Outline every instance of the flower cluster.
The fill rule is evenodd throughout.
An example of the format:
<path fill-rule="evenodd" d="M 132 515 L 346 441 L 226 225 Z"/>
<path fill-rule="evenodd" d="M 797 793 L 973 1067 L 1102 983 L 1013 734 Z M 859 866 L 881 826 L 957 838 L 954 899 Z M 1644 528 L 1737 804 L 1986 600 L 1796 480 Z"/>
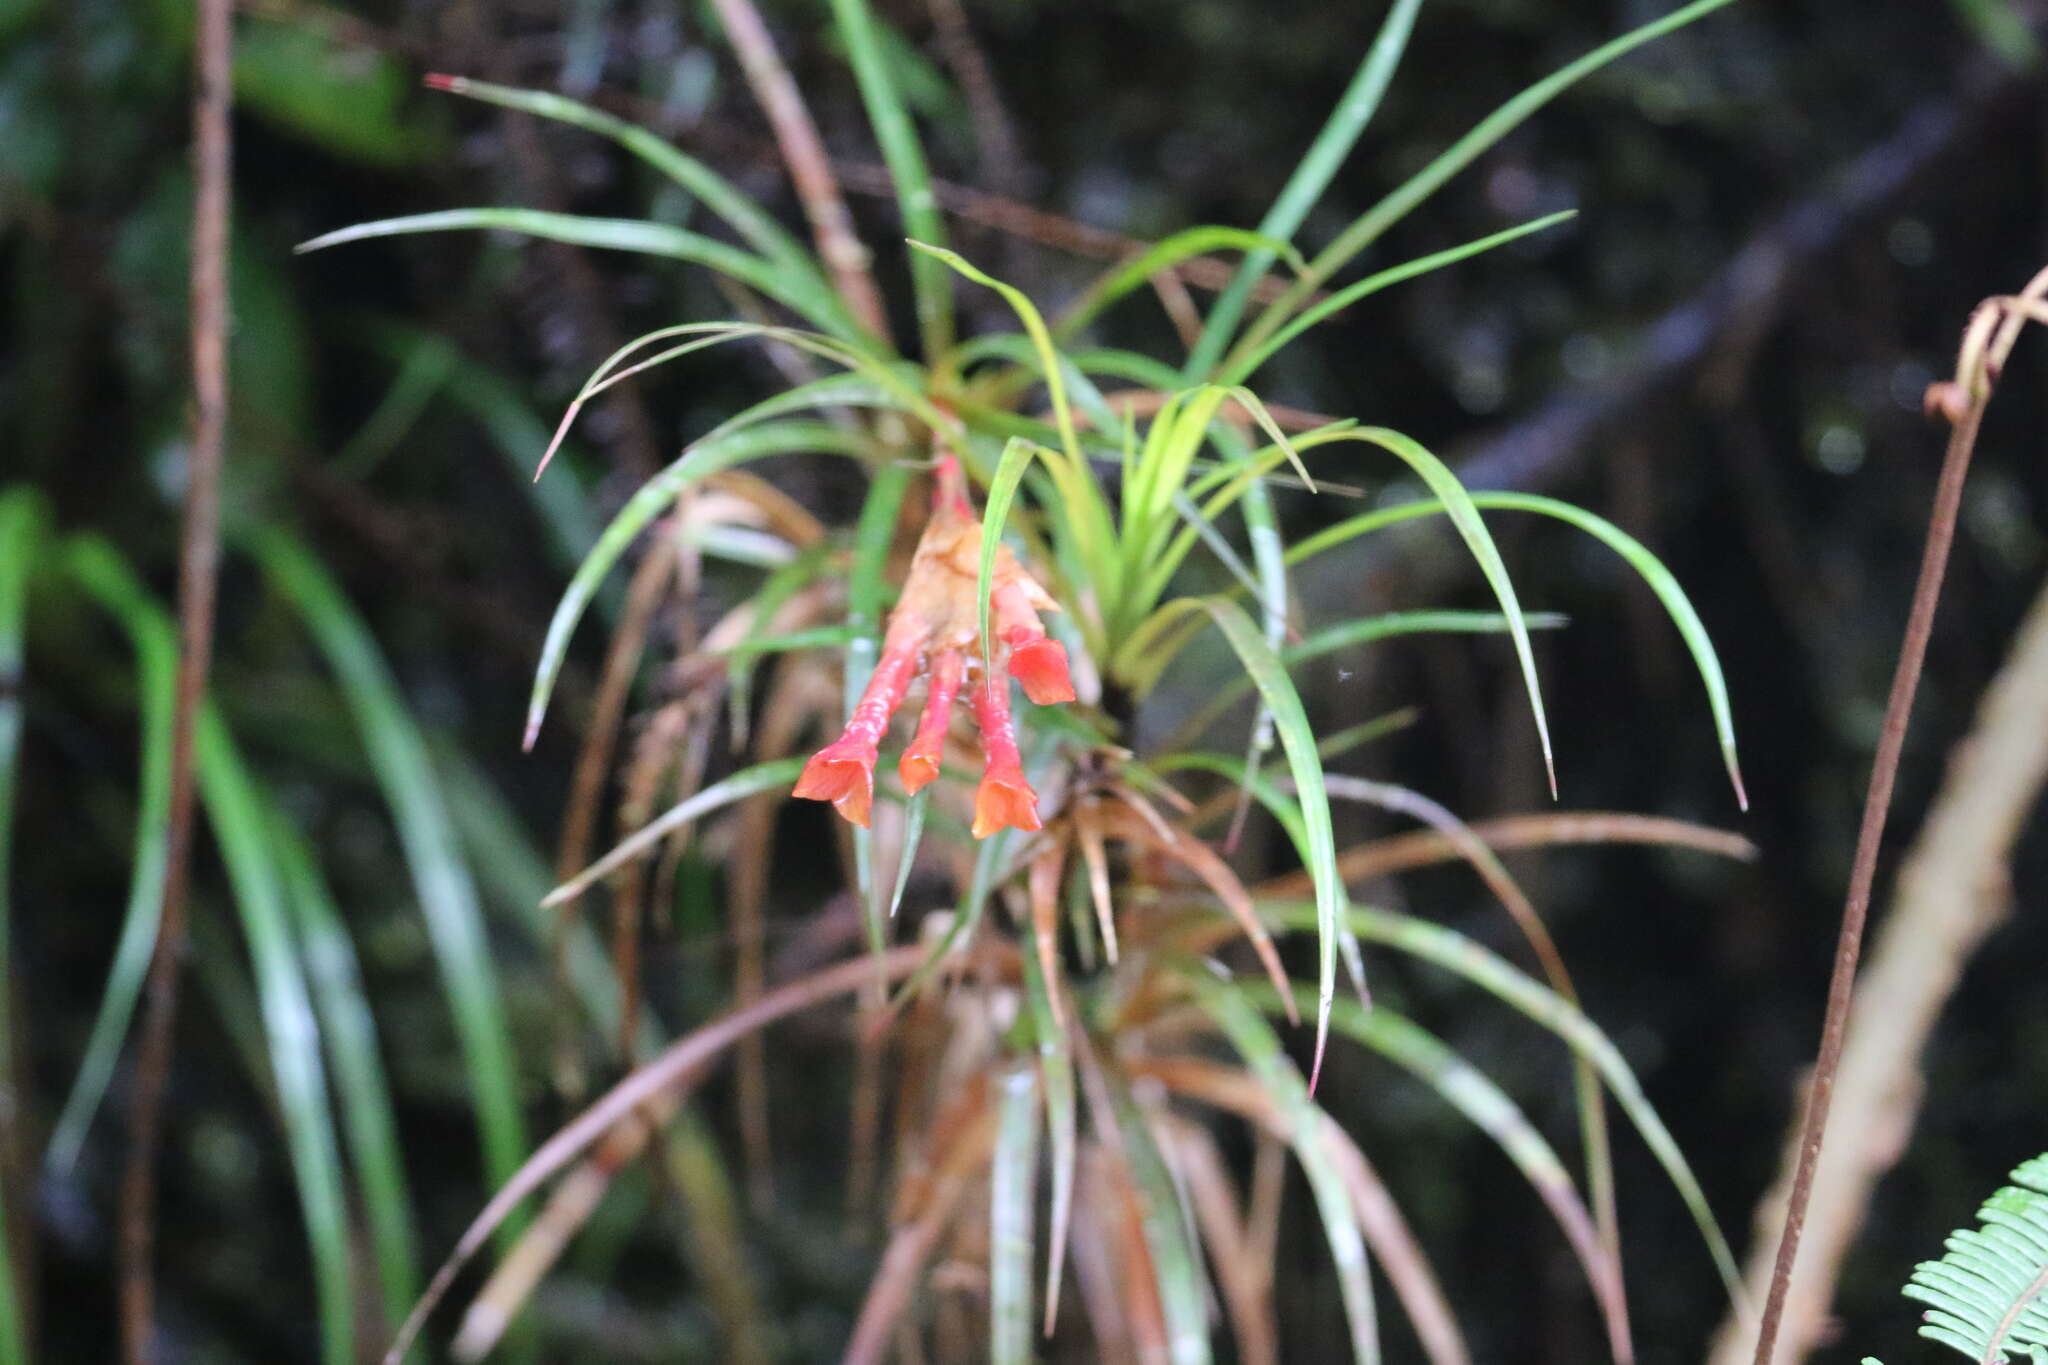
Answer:
<path fill-rule="evenodd" d="M 956 458 L 945 454 L 939 461 L 931 516 L 917 546 L 898 605 L 890 615 L 877 665 L 840 738 L 811 757 L 793 790 L 797 797 L 831 801 L 848 821 L 869 825 L 877 751 L 893 716 L 918 680 L 926 679 L 926 697 L 916 733 L 897 765 L 906 790 L 913 794 L 938 776 L 955 706 L 963 691 L 982 740 L 984 770 L 976 795 L 972 832 L 978 839 L 1004 827 L 1039 830 L 1036 795 L 1023 774 L 1007 678 L 983 671 L 977 586 L 983 537 Z M 1058 606 L 1005 546 L 998 545 L 991 580 L 992 662 L 1005 666 L 1033 703 L 1044 705 L 1075 700 L 1065 648 L 1046 634 L 1038 613 Z"/>

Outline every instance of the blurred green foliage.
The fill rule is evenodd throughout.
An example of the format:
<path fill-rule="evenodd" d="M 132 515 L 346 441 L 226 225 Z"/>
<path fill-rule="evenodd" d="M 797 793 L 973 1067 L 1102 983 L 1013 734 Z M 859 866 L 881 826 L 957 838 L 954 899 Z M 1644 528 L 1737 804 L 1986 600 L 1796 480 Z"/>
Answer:
<path fill-rule="evenodd" d="M 1644 853 L 1572 854 L 1516 869 L 1559 917 L 1564 952 L 1733 1228 L 1772 1167 L 1792 1076 L 1812 1039 L 1834 902 L 1934 449 L 1911 409 L 1973 301 L 2032 272 L 2042 243 L 2038 91 L 1979 95 L 1980 42 L 2018 59 L 2011 5 L 1747 4 L 1598 78 L 1491 154 L 1384 245 L 1402 260 L 1558 207 L 1580 209 L 1574 229 L 1391 295 L 1275 365 L 1261 391 L 1303 407 L 1372 414 L 1451 450 L 1565 396 L 1626 382 L 1649 321 L 1683 302 L 1789 203 L 1826 201 L 1830 174 L 1928 107 L 1963 120 L 1943 155 L 1712 352 L 1705 373 L 1651 393 L 1557 487 L 1605 513 L 1665 557 L 1722 647 L 1751 763 L 1762 868 L 1742 875 Z M 580 137 L 419 93 L 427 68 L 595 90 L 796 218 L 758 117 L 698 7 L 628 0 L 557 7 L 276 1 L 240 18 L 230 525 L 301 537 L 379 645 L 481 884 L 483 941 L 502 980 L 516 1094 L 536 1131 L 560 1116 L 557 1004 L 532 907 L 575 749 L 551 734 L 530 762 L 514 758 L 527 673 L 565 569 L 641 474 L 775 380 L 759 360 L 696 363 L 605 409 L 537 493 L 522 474 L 580 377 L 625 334 L 730 311 L 700 272 L 487 240 L 417 240 L 298 260 L 295 242 L 367 218 L 487 203 L 635 213 L 656 191 L 645 169 Z M 46 494 L 50 536 L 103 535 L 159 602 L 169 598 L 185 418 L 188 8 L 179 0 L 0 0 L 1 480 Z M 1315 2 L 966 3 L 1018 135 L 1019 165 L 976 167 L 969 102 L 922 5 L 883 4 L 885 56 L 948 182 L 1020 187 L 1039 208 L 1139 238 L 1202 222 L 1255 223 L 1339 91 L 1379 15 Z M 137 812 L 140 684 L 114 628 L 39 563 L 17 712 L 23 723 L 12 864 L 13 1102 L 0 1119 L 0 1210 L 31 1287 L 21 1306 L 44 1360 L 111 1359 L 111 1195 L 123 1141 L 123 1074 L 69 1174 L 42 1175 L 39 1153 L 78 1069 L 119 931 Z M 374 1010 L 425 1255 L 446 1246 L 487 1186 L 461 1056 L 401 844 L 347 706 L 282 598 L 238 551 L 223 586 L 219 704 L 284 819 L 320 854 Z M 191 1010 L 174 1079 L 163 1233 L 169 1330 L 194 1359 L 314 1359 L 314 1291 L 261 1049 L 259 986 L 227 917 L 229 866 L 202 859 Z M 1726 816 L 1712 745 L 1665 746 L 1696 685 L 1611 567 L 1504 518 L 1500 533 L 1527 602 L 1573 620 L 1540 645 L 1567 806 Z M 2048 1031 L 2030 966 L 2047 944 L 2027 916 L 1973 976 L 1930 1072 L 1929 1123 L 1879 1206 L 1841 1300 L 1861 1349 L 1907 1338 L 1898 1278 L 1996 1172 L 2038 1147 L 2048 1060 L 2011 1042 Z M 1531 1313 L 1527 1291 L 1570 1255 L 1509 1167 L 1405 1080 L 1354 1059 L 1323 1081 L 1333 1111 L 1376 1139 L 1375 1159 L 1455 1278 L 1481 1360 L 1576 1361 L 1599 1354 L 1572 1289 Z M 1631 1 L 1445 0 L 1427 6 L 1401 80 L 1302 236 L 1316 244 L 1519 86 L 1659 8 Z M 1917 810 L 2044 566 L 2041 399 L 2031 373 L 1993 418 L 1901 802 Z M 1451 639 L 1307 672 L 1310 702 L 1361 718 L 1421 699 L 1424 722 L 1374 753 L 1469 817 L 1539 805 L 1541 772 L 1509 671 Z M 655 1220 L 592 1239 L 541 1305 L 548 1349 L 567 1359 L 716 1359 L 719 1282 L 658 1180 Z M 841 1341 L 873 1250 L 841 1236 L 842 1103 L 779 1108 L 780 1204 L 740 1218 L 780 1357 L 814 1360 Z M 1718 1307 L 1647 1152 L 1621 1152 L 1645 1360 L 1692 1358 Z M 1547 1125 L 1564 1123 L 1565 1063 L 1399 967 L 1384 985 Z M 714 1010 L 729 974 L 715 872 L 694 860 L 676 880 L 675 929 L 649 943 L 655 1010 L 677 1028 Z M 837 157 L 879 163 L 823 4 L 766 6 Z M 1049 302 L 1071 296 L 1103 263 L 979 215 L 952 219 L 957 246 Z M 1282 1256 L 1288 1358 L 1316 1358 L 1343 1338 L 1324 1252 L 1303 1235 Z M 1399 556 L 1307 588 L 1362 614 L 1426 576 L 1455 583 L 1453 606 L 1486 601 L 1420 537 Z M 794 1033 L 784 1101 L 842 1087 L 838 1041 Z M 1497 934 L 1479 893 L 1450 872 L 1411 888 L 1484 942 Z M 789 463 L 772 476 L 809 505 L 843 515 L 852 491 L 828 466 Z M 1114 344 L 1178 355 L 1166 321 L 1132 306 L 1104 325 Z M 796 942 L 816 907 L 800 885 L 773 909 L 776 942 Z M 885 195 L 854 203 L 871 242 L 903 235 Z M 599 645 L 583 641 L 564 675 L 570 704 L 587 701 Z M 1343 516 L 1287 493 L 1277 512 L 1300 531 Z M 710 1091 L 706 1129 L 732 1151 L 723 1084 Z M 1185 692 L 1190 709 L 1227 673 L 1219 650 Z M 663 216 L 697 227 L 700 207 L 666 188 Z M 2048 873 L 2048 844 L 2026 843 L 2017 876 Z M 712 564 L 705 601 L 729 601 L 734 583 Z M 710 1183 L 699 1146 L 670 1164 Z M 796 814 L 785 837 L 819 839 L 823 826 Z M 1346 814 L 1347 840 L 1385 826 Z"/>

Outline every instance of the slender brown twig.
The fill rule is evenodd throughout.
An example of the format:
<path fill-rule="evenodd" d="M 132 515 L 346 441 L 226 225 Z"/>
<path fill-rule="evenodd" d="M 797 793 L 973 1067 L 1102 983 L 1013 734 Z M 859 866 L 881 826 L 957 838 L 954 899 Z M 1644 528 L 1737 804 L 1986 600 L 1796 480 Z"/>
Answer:
<path fill-rule="evenodd" d="M 121 1194 L 119 1249 L 121 1338 L 129 1365 L 146 1365 L 152 1354 L 155 1167 L 184 945 L 194 806 L 194 736 L 206 685 L 214 621 L 215 583 L 219 557 L 219 489 L 227 416 L 228 232 L 230 207 L 232 22 L 230 0 L 198 0 L 193 107 L 195 192 L 190 263 L 191 333 L 194 416 L 184 501 L 179 577 L 180 647 L 176 679 L 166 867 L 157 937 L 150 966 L 134 1085 L 131 1135 Z"/>
<path fill-rule="evenodd" d="M 1816 1169 L 1801 1250 L 1779 1327 L 1779 1352 L 1800 1360 L 1825 1338 L 1838 1275 L 1879 1183 L 1904 1155 L 1927 1096 L 1927 1045 L 1974 957 L 2014 907 L 2012 851 L 2048 783 L 2048 729 L 2041 726 L 2042 698 L 2048 695 L 2048 589 L 2039 593 L 2017 631 L 2007 658 L 1984 695 L 1971 731 L 1952 746 L 1944 779 L 1894 877 L 1890 906 L 1861 969 L 1833 1102 L 1835 1133 Z M 1760 1203 L 1755 1221 L 1761 1232 L 1745 1277 L 1761 1296 L 1771 1270 L 1769 1241 L 1786 1200 L 1798 1153 L 1787 1143 L 1780 1176 Z M 1726 1319 L 1705 1365 L 1747 1365 L 1752 1345 L 1749 1322 Z"/>
<path fill-rule="evenodd" d="M 1832 972 L 1820 1045 L 1802 1119 L 1797 1164 L 1753 1357 L 1757 1365 L 1771 1365 L 1809 1203 L 1843 1050 L 1865 924 L 1892 793 L 1958 517 L 1964 484 L 1985 408 L 2006 356 L 2048 287 L 2048 270 L 2043 270 L 2017 298 L 1996 298 L 1982 303 L 1967 328 L 1955 380 L 1930 387 L 1927 405 L 1952 423 L 1907 626 L 1887 702 L 1861 821 Z"/>
<path fill-rule="evenodd" d="M 758 10 L 749 0 L 712 0 L 748 81 L 769 122 L 813 233 L 818 252 L 830 272 L 836 288 L 862 326 L 885 340 L 889 334 L 883 303 L 870 268 L 870 254 L 856 234 L 819 131 Z"/>

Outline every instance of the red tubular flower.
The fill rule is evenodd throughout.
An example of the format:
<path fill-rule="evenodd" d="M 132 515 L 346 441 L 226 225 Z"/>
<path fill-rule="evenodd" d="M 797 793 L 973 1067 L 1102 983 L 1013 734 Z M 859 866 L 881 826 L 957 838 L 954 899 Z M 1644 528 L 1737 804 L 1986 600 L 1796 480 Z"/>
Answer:
<path fill-rule="evenodd" d="M 899 773 L 907 792 L 913 794 L 939 776 L 943 750 L 950 729 L 952 708 L 964 677 L 964 662 L 958 650 L 943 650 L 932 662 L 927 700 L 914 740 L 899 760 Z"/>
<path fill-rule="evenodd" d="M 992 581 L 991 610 L 998 636 L 1010 649 L 1008 673 L 1022 684 L 1028 698 L 1039 706 L 1076 700 L 1064 646 L 1048 637 L 1038 616 L 1039 608 L 1053 609 L 1056 605 L 1013 559 L 999 555 L 998 569 Z"/>
<path fill-rule="evenodd" d="M 1037 797 L 1024 775 L 1016 742 L 1007 680 L 983 679 L 973 690 L 972 703 L 977 724 L 983 735 L 985 762 L 983 775 L 977 789 L 972 834 L 982 839 L 1004 826 L 1032 832 L 1042 828 L 1036 807 Z"/>
<path fill-rule="evenodd" d="M 954 704 L 963 687 L 972 687 L 971 708 L 984 739 L 985 769 L 977 794 L 973 833 L 980 838 L 999 828 L 1039 829 L 1035 794 L 1023 775 L 1010 707 L 1008 677 L 983 677 L 980 608 L 976 595 L 982 546 L 981 528 L 956 457 L 944 455 L 938 461 L 931 513 L 891 616 L 878 667 L 840 738 L 814 755 L 793 789 L 797 797 L 832 801 L 846 819 L 868 826 L 878 748 L 893 715 L 919 673 L 929 673 L 929 690 L 915 738 L 897 765 L 906 790 L 913 794 L 938 777 Z M 1025 570 L 1008 546 L 997 546 L 991 578 L 991 626 L 1001 647 L 996 657 L 1038 705 L 1075 700 L 1065 647 L 1047 637 L 1038 614 L 1058 605 Z"/>
<path fill-rule="evenodd" d="M 814 755 L 803 770 L 792 793 L 799 798 L 829 800 L 850 821 L 865 828 L 870 824 L 874 770 L 880 741 L 908 689 L 916 669 L 919 641 L 913 637 L 899 640 L 893 625 L 882 657 L 840 738 Z"/>

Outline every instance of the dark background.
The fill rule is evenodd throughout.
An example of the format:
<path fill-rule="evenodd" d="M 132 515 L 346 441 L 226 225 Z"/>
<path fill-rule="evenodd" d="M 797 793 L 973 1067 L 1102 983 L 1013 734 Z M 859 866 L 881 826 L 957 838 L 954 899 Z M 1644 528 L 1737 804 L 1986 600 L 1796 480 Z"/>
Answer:
<path fill-rule="evenodd" d="M 1571 226 L 1379 296 L 1292 350 L 1258 381 L 1267 399 L 1391 425 L 1468 464 L 1473 480 L 1580 500 L 1645 540 L 1687 586 L 1726 661 L 1753 808 L 1740 816 L 1727 792 L 1697 679 L 1656 603 L 1616 562 L 1557 527 L 1498 519 L 1524 603 L 1572 618 L 1539 645 L 1565 807 L 1677 814 L 1743 831 L 1763 850 L 1754 867 L 1634 850 L 1563 851 L 1513 861 L 1557 930 L 1593 1015 L 1622 1044 L 1739 1245 L 1780 1153 L 1795 1076 L 1811 1059 L 1854 828 L 1945 431 L 1918 415 L 1978 298 L 2018 288 L 2045 259 L 2041 90 L 1992 56 L 1957 3 L 1747 0 L 1583 83 L 1459 177 L 1374 251 L 1379 263 L 1434 250 L 1559 206 L 1581 211 Z M 293 243 L 350 221 L 465 204 L 508 203 L 644 214 L 655 187 L 606 144 L 416 89 L 428 69 L 566 89 L 655 125 L 796 220 L 763 124 L 700 7 L 624 0 L 313 4 L 246 4 L 238 85 L 231 516 L 301 528 L 369 618 L 422 721 L 481 760 L 548 850 L 575 751 L 571 726 L 517 757 L 517 711 L 561 576 L 490 422 L 554 414 L 615 342 L 652 326 L 730 311 L 700 271 L 457 235 L 291 256 Z M 105 531 L 169 594 L 183 429 L 188 20 L 180 0 L 0 2 L 0 476 L 45 488 L 63 528 Z M 1279 0 L 965 0 L 1016 137 L 1014 157 L 986 164 L 921 2 L 881 0 L 931 84 L 912 87 L 939 175 L 1136 239 L 1203 222 L 1254 224 L 1352 72 L 1381 7 Z M 123 1073 L 74 1181 L 29 1179 L 100 993 L 126 883 L 134 734 L 125 649 L 76 605 L 54 600 L 33 617 L 13 950 L 24 1089 L 5 1115 L 18 1190 L 30 1190 L 45 1359 L 109 1359 L 113 1196 L 123 1144 Z M 232 553 L 223 587 L 218 680 L 238 732 L 321 841 L 365 958 L 432 1260 L 484 1196 L 449 1035 L 395 845 L 314 658 Z M 1973 965 L 1927 1057 L 1925 1114 L 1847 1266 L 1835 1360 L 1930 1358 L 1897 1287 L 2015 1163 L 2048 1147 L 2043 841 L 2029 833 L 2013 865 L 2014 915 Z M 166 1321 L 193 1361 L 309 1359 L 311 1302 L 290 1181 L 219 992 L 195 986 L 174 1078 L 163 1242 Z M 1483 1361 L 1596 1359 L 1598 1324 L 1563 1243 L 1505 1159 L 1425 1093 L 1349 1057 L 1324 1082 L 1410 1214 Z M 2043 571 L 2042 368 L 2025 342 L 1987 423 L 1899 788 L 1893 848 L 1903 847 Z M 1383 110 L 1300 238 L 1315 245 L 1519 87 L 1665 7 L 1635 0 L 1431 0 Z M 1304 674 L 1319 721 L 1334 726 L 1414 703 L 1422 722 L 1357 762 L 1477 818 L 1546 804 L 1526 711 L 1505 648 L 1456 641 L 1401 645 Z M 846 1053 L 835 1030 L 811 1028 L 774 1053 L 784 1204 L 745 1229 L 790 1360 L 823 1358 L 842 1337 L 871 1253 L 839 1235 L 840 1132 Z M 692 1283 L 654 1219 L 621 1263 L 567 1268 L 544 1305 L 564 1360 L 716 1359 Z M 765 361 L 737 353 L 670 371 L 593 419 L 566 473 L 608 508 L 685 440 L 777 382 Z M 1706 1257 L 1640 1144 L 1619 1139 L 1629 1274 L 1644 1361 L 1695 1360 L 1721 1310 Z M 1561 1050 L 1497 1006 L 1390 963 L 1383 979 L 1566 1141 L 1572 1120 Z M 874 151 L 821 3 L 765 6 L 876 243 L 900 237 Z M 1394 605 L 1485 605 L 1484 589 L 1438 538 L 1401 536 L 1304 584 L 1317 619 Z M 705 1017 L 723 991 L 715 872 L 701 867 L 654 955 L 655 995 L 674 1026 Z M 1334 1359 L 1341 1329 L 1320 1238 L 1296 1190 L 1281 1284 L 1288 1359 Z M 479 397 L 434 400 L 387 453 L 358 436 L 422 335 L 454 344 Z M 1048 301 L 1070 295 L 1103 264 L 1060 243 L 958 218 L 956 246 Z M 508 942 L 504 962 L 539 1126 L 550 1119 L 546 962 Z M 1470 877 L 1448 871 L 1402 880 L 1405 904 L 1505 947 L 1510 938 Z M 201 860 L 198 953 L 240 960 L 218 868 Z M 1174 334 L 1142 295 L 1102 325 L 1103 338 L 1176 358 Z M 825 515 L 845 517 L 850 488 L 797 467 L 776 476 Z M 1283 495 L 1289 525 L 1307 528 L 1350 511 Z M 587 631 L 569 685 L 580 707 L 603 646 Z M 908 314 L 897 250 L 880 248 L 893 308 Z M 793 890 L 775 911 L 793 929 L 817 908 Z"/>

